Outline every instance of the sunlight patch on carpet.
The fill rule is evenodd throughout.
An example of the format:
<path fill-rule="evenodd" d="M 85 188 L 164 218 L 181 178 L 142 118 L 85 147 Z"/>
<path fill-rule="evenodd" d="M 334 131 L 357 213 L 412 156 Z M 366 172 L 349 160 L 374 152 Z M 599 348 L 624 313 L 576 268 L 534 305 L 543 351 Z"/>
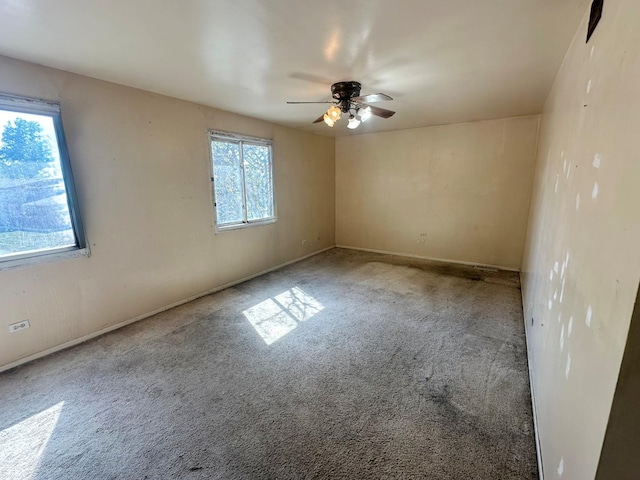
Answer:
<path fill-rule="evenodd" d="M 295 329 L 300 323 L 306 321 L 325 308 L 321 303 L 298 287 L 293 287 L 242 312 L 268 346 Z"/>
<path fill-rule="evenodd" d="M 6 479 L 23 480 L 31 479 L 35 474 L 40 463 L 40 459 L 57 424 L 64 402 L 61 402 L 39 413 L 33 415 L 5 429 L 0 431 L 0 478 Z"/>

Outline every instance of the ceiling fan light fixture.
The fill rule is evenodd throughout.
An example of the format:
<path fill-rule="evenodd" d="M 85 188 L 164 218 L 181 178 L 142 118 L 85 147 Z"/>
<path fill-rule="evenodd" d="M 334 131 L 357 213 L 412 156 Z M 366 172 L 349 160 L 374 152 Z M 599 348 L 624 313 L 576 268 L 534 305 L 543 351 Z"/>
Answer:
<path fill-rule="evenodd" d="M 327 110 L 327 114 L 332 121 L 335 122 L 339 120 L 341 116 L 341 110 L 336 105 L 332 106 Z"/>
<path fill-rule="evenodd" d="M 328 113 L 325 113 L 323 119 L 324 117 L 324 122 L 327 126 L 332 127 L 333 127 L 335 122 L 334 121 L 329 115 Z"/>
<path fill-rule="evenodd" d="M 348 118 L 348 123 L 347 127 L 350 129 L 355 129 L 360 125 L 361 121 L 353 115 L 350 115 L 349 120 Z"/>
<path fill-rule="evenodd" d="M 371 116 L 372 115 L 371 108 L 367 106 L 367 107 L 360 109 L 358 113 L 359 113 L 360 120 L 365 123 Z"/>

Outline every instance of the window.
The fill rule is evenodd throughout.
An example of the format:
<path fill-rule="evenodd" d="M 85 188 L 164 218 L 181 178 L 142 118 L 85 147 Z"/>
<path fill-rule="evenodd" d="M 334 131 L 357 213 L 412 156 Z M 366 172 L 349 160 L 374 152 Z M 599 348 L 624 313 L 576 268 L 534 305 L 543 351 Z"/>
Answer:
<path fill-rule="evenodd" d="M 217 230 L 237 228 L 255 224 L 275 222 L 275 208 L 272 169 L 272 142 L 268 140 L 242 136 L 221 132 L 210 132 L 212 165 L 212 176 Z"/>
<path fill-rule="evenodd" d="M 20 264 L 61 257 L 87 253 L 83 229 L 79 216 L 69 160 L 62 125 L 59 105 L 49 102 L 12 96 L 0 95 L 0 268 L 9 268 Z"/>

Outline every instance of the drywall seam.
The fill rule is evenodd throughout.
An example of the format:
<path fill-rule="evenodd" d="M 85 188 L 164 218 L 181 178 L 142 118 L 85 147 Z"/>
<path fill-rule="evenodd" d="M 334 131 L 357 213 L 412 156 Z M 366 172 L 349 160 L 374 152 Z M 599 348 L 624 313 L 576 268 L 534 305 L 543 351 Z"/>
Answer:
<path fill-rule="evenodd" d="M 523 317 L 525 337 L 525 341 L 527 353 L 528 372 L 530 389 L 532 412 L 537 463 L 538 467 L 539 480 L 544 480 L 544 473 L 542 459 L 542 454 L 538 424 L 537 410 L 536 407 L 533 377 L 533 364 L 531 359 L 529 339 L 527 324 L 527 319 L 524 312 L 525 304 L 525 297 L 524 289 L 521 288 L 521 297 L 523 305 Z M 522 277 L 520 281 L 522 285 Z"/>
<path fill-rule="evenodd" d="M 439 262 L 456 264 L 491 268 L 508 271 L 519 272 L 521 271 L 516 268 L 506 267 L 502 266 L 457 260 L 439 258 L 403 253 L 381 250 L 341 245 L 336 245 L 335 248 L 341 248 L 376 253 L 399 256 L 404 257 L 415 258 Z"/>
<path fill-rule="evenodd" d="M 75 339 L 28 356 L 7 364 L 0 366 L 0 373 L 37 359 L 80 344 L 133 323 L 150 317 L 205 296 L 215 293 L 258 277 L 301 261 L 337 247 L 334 245 L 286 262 L 262 271 L 225 284 L 187 298 L 148 312 L 133 318 L 105 328 L 85 336 Z"/>

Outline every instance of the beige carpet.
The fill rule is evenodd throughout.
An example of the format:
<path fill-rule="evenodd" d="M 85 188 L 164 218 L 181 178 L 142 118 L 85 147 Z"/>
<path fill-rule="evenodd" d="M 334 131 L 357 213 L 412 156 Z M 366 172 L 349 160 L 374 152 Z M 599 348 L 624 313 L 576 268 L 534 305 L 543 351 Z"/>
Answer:
<path fill-rule="evenodd" d="M 289 267 L 153 317 L 90 342 L 0 375 L 0 479 L 415 479 L 535 479 L 537 474 L 518 274 L 505 272 L 489 273 L 463 267 L 353 251 L 334 249 Z"/>

